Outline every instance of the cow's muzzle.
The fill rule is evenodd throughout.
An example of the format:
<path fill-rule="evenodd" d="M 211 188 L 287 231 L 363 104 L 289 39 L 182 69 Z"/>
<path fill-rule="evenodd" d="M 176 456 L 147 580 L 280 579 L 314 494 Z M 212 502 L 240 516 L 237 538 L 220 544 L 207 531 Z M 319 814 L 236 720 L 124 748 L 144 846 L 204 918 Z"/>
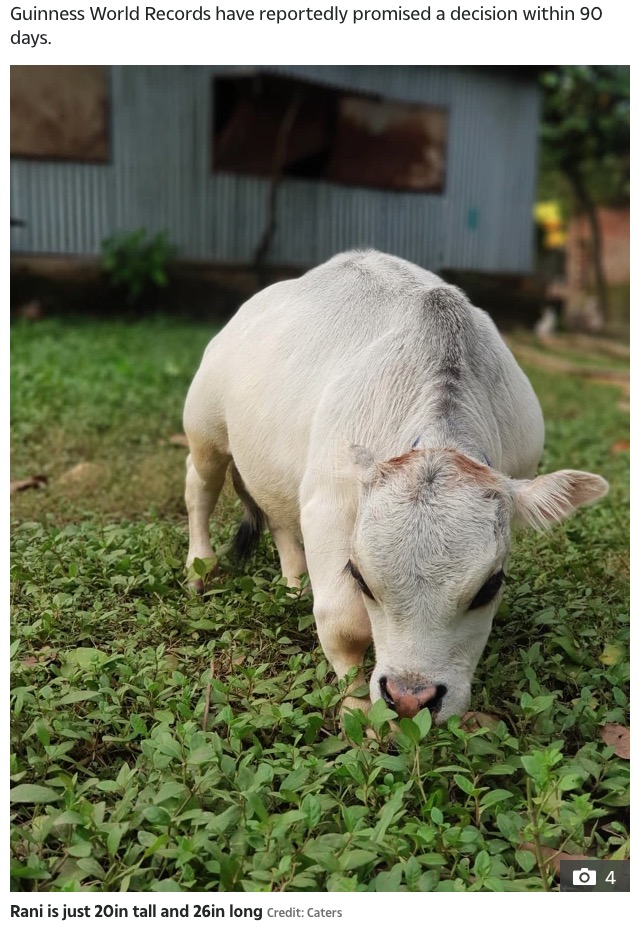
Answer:
<path fill-rule="evenodd" d="M 423 708 L 428 707 L 433 715 L 440 711 L 443 698 L 447 692 L 447 687 L 441 684 L 431 685 L 424 685 L 415 687 L 405 685 L 399 680 L 382 677 L 379 681 L 381 695 L 390 709 L 395 710 L 399 717 L 413 717 Z"/>

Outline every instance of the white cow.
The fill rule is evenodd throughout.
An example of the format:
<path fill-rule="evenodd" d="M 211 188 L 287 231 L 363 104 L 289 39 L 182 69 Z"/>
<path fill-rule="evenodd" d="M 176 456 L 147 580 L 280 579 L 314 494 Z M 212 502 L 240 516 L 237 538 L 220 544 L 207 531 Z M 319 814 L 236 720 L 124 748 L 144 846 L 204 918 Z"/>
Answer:
<path fill-rule="evenodd" d="M 307 570 L 312 585 L 316 623 L 323 650 L 341 679 L 354 665 L 360 669 L 354 687 L 364 682 L 361 667 L 366 649 L 373 641 L 376 661 L 370 684 L 371 700 L 381 697 L 401 716 L 412 716 L 427 705 L 439 722 L 468 709 L 471 683 L 503 591 L 512 520 L 542 528 L 606 494 L 609 485 L 601 476 L 575 471 L 561 471 L 534 478 L 544 443 L 543 417 L 534 391 L 486 313 L 473 307 L 463 293 L 413 264 L 372 250 L 343 253 L 295 280 L 274 284 L 247 301 L 207 348 L 186 400 L 184 424 L 190 447 L 186 483 L 190 538 L 188 561 L 212 557 L 208 522 L 231 462 L 235 486 L 247 509 L 237 542 L 244 551 L 257 539 L 264 516 L 279 551 L 282 574 L 293 587 Z M 368 705 L 351 697 L 350 705 Z"/>

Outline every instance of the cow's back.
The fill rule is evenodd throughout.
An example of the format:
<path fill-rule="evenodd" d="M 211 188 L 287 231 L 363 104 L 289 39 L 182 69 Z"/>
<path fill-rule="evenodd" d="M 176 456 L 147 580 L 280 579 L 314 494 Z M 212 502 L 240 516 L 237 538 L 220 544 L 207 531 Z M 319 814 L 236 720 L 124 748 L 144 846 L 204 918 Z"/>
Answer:
<path fill-rule="evenodd" d="M 326 462 L 342 439 L 368 442 L 381 454 L 397 452 L 419 425 L 419 407 L 428 406 L 442 356 L 448 349 L 458 351 L 460 324 L 466 342 L 490 361 L 483 384 L 478 374 L 477 391 L 486 395 L 505 379 L 508 391 L 521 387 L 519 376 L 527 384 L 488 317 L 433 274 L 399 258 L 372 251 L 343 253 L 297 279 L 272 285 L 249 300 L 209 346 L 191 391 L 191 407 L 216 406 L 209 423 L 217 425 L 216 443 L 222 441 L 219 431 L 223 419 L 223 437 L 248 489 L 267 513 L 279 513 L 288 520 L 298 506 L 298 490 L 311 457 Z M 428 293 L 440 287 L 452 296 L 448 314 L 444 304 L 429 305 Z"/>
<path fill-rule="evenodd" d="M 372 251 L 345 252 L 296 279 L 272 285 L 246 302 L 210 347 L 223 354 L 227 350 L 268 370 L 274 363 L 279 370 L 293 377 L 306 362 L 314 369 L 335 364 L 340 367 L 343 360 L 388 332 L 406 326 L 410 318 L 415 326 L 419 326 L 418 307 L 427 289 L 445 284 L 439 277 L 399 258 Z"/>

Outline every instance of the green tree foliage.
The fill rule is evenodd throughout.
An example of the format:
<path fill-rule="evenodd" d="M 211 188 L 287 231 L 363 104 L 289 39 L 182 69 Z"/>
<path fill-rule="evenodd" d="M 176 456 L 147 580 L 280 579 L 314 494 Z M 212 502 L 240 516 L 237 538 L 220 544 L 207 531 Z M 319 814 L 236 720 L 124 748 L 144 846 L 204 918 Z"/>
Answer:
<path fill-rule="evenodd" d="M 627 201 L 629 194 L 629 68 L 614 66 L 563 66 L 545 70 L 541 75 L 544 97 L 542 133 L 542 159 L 544 172 L 556 172 L 567 181 L 577 211 L 586 214 L 591 228 L 596 289 L 602 314 L 607 310 L 606 284 L 602 265 L 600 232 L 595 208 L 597 204 L 617 204 Z"/>

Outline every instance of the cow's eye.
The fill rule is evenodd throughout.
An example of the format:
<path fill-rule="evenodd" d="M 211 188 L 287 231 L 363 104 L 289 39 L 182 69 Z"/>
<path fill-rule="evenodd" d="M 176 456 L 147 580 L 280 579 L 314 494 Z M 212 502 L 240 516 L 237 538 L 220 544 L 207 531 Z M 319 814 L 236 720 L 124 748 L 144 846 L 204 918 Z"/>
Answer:
<path fill-rule="evenodd" d="M 476 609 L 486 605 L 492 601 L 503 585 L 505 578 L 505 573 L 501 570 L 489 578 L 477 593 L 469 606 L 469 610 Z"/>
<path fill-rule="evenodd" d="M 359 571 L 349 559 L 346 568 L 350 573 L 357 583 L 364 595 L 374 601 L 374 597 Z"/>

